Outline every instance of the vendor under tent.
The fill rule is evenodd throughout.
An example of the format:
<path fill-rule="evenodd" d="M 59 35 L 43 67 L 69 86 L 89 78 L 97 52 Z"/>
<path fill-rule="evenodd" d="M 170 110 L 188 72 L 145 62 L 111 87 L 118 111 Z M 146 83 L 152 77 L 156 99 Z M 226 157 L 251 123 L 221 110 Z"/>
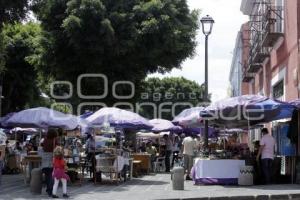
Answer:
<path fill-rule="evenodd" d="M 174 118 L 172 121 L 175 125 L 179 125 L 183 127 L 190 128 L 203 126 L 203 121 L 199 114 L 200 112 L 204 110 L 204 107 L 194 107 L 192 108 L 186 109 L 181 112 L 180 114 L 175 117 Z"/>
<path fill-rule="evenodd" d="M 130 111 L 124 110 L 118 108 L 112 107 L 107 107 L 99 110 L 94 113 L 88 117 L 86 119 L 90 127 L 101 125 L 105 123 L 109 123 L 112 127 L 137 130 L 145 129 L 149 130 L 153 127 L 148 121 L 148 120 L 137 114 Z"/>
<path fill-rule="evenodd" d="M 291 118 L 293 113 L 296 109 L 296 106 L 289 103 L 284 102 L 257 95 L 246 95 L 242 96 L 230 98 L 216 102 L 209 106 L 203 111 L 200 112 L 200 116 L 209 120 L 210 125 L 215 125 L 225 130 L 219 132 L 227 134 L 226 139 L 221 140 L 221 144 L 217 148 L 216 152 L 209 156 L 209 160 L 201 158 L 196 158 L 193 170 L 193 178 L 196 184 L 238 184 L 239 180 L 245 181 L 249 184 L 258 183 L 262 177 L 259 165 L 256 161 L 256 154 L 259 147 L 259 143 L 252 146 L 252 138 L 257 138 L 258 131 L 249 131 L 250 127 L 261 124 L 273 122 L 273 125 L 277 124 L 278 120 Z M 271 127 L 275 138 L 281 149 L 288 143 L 288 139 L 286 138 L 284 129 L 287 126 L 278 126 L 281 128 Z M 280 175 L 276 169 L 280 169 L 282 156 L 286 162 L 293 166 L 293 159 L 286 159 L 286 156 L 292 156 L 292 154 L 280 153 L 275 157 L 274 162 L 276 178 L 278 182 Z M 245 170 L 249 174 L 248 178 L 244 174 Z M 222 146 L 226 147 L 223 151 L 219 150 Z M 222 170 L 216 166 L 223 166 Z M 226 170 L 230 173 L 221 173 Z M 291 177 L 294 176 L 292 171 Z M 248 131 L 243 130 L 248 128 Z M 245 132 L 249 132 L 247 135 Z"/>
<path fill-rule="evenodd" d="M 243 128 L 261 123 L 265 123 L 273 121 L 287 118 L 291 118 L 293 112 L 296 108 L 295 106 L 285 102 L 283 102 L 258 95 L 244 95 L 242 96 L 234 97 L 218 101 L 212 104 L 200 112 L 200 116 L 204 118 L 209 120 L 210 125 L 214 125 L 227 128 Z"/>
<path fill-rule="evenodd" d="M 153 120 L 149 120 L 149 123 L 154 127 L 150 130 L 156 133 L 169 131 L 176 132 L 181 132 L 182 130 L 183 129 L 179 126 L 174 125 L 171 121 L 163 119 L 151 119 Z"/>

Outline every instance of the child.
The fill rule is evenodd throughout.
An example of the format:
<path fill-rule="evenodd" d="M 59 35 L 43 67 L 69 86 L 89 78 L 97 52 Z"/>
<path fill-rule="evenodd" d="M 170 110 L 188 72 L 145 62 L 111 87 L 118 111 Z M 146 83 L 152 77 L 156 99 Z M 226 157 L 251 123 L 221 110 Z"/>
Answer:
<path fill-rule="evenodd" d="M 60 147 L 56 147 L 54 150 L 53 169 L 53 173 L 52 175 L 54 179 L 54 183 L 53 187 L 52 196 L 54 198 L 60 198 L 56 195 L 59 182 L 60 181 L 62 182 L 63 188 L 63 196 L 64 198 L 68 198 L 69 197 L 67 194 L 67 180 L 69 180 L 69 176 L 65 173 L 65 168 L 66 168 L 64 159 L 63 158 L 63 149 Z"/>

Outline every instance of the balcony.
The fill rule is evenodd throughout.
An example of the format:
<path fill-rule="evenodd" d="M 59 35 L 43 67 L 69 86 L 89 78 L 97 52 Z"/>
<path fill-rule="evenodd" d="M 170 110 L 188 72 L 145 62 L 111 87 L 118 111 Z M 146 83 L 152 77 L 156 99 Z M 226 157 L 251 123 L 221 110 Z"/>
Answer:
<path fill-rule="evenodd" d="M 248 68 L 247 71 L 249 73 L 256 73 L 262 68 L 262 64 L 260 63 L 250 63 Z"/>
<path fill-rule="evenodd" d="M 263 18 L 263 35 L 262 46 L 265 47 L 273 47 L 276 42 L 277 42 L 279 38 L 284 36 L 284 20 L 283 15 L 284 17 L 283 7 L 281 6 L 271 6 L 267 8 L 267 10 L 266 14 Z"/>
<path fill-rule="evenodd" d="M 256 73 L 262 68 L 262 64 L 267 57 L 269 57 L 269 48 L 265 47 L 262 46 L 262 33 L 260 30 L 256 30 L 251 33 L 252 38 L 251 42 L 250 53 L 248 61 L 249 64 L 248 64 L 247 68 L 246 68 L 249 73 Z"/>
<path fill-rule="evenodd" d="M 269 54 L 269 49 L 266 47 L 261 47 L 261 46 L 257 48 L 255 52 L 253 52 L 253 56 L 252 60 L 253 58 L 252 62 L 255 63 L 263 63 L 266 58 L 269 57 L 270 53 Z"/>
<path fill-rule="evenodd" d="M 254 78 L 253 74 L 251 74 L 247 72 L 243 74 L 243 80 L 241 81 L 245 82 L 249 82 Z"/>
<path fill-rule="evenodd" d="M 253 79 L 255 75 L 253 73 L 249 73 L 246 69 L 245 71 L 246 68 L 244 67 L 243 71 L 242 80 L 244 82 L 249 82 Z"/>

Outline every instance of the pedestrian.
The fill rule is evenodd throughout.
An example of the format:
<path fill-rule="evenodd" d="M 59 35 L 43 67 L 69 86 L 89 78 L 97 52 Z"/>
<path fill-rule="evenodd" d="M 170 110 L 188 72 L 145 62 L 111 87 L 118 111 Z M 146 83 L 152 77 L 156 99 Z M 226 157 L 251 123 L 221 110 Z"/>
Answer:
<path fill-rule="evenodd" d="M 95 167 L 96 161 L 95 157 L 96 143 L 94 133 L 90 134 L 88 134 L 87 138 L 88 138 L 86 142 L 86 153 L 87 157 L 86 158 L 86 162 L 92 163 L 91 164 L 90 169 L 90 173 L 91 181 L 95 181 L 96 175 L 94 172 L 95 172 Z"/>
<path fill-rule="evenodd" d="M 67 180 L 70 180 L 69 176 L 65 173 L 66 167 L 66 165 L 63 156 L 63 148 L 58 146 L 59 147 L 56 147 L 54 151 L 53 168 L 53 173 L 52 175 L 54 179 L 54 183 L 52 193 L 52 197 L 55 198 L 60 198 L 56 195 L 57 193 L 57 191 L 58 185 L 60 181 L 62 182 L 63 192 L 63 196 L 64 198 L 68 198 L 69 197 L 67 193 Z"/>
<path fill-rule="evenodd" d="M 53 156 L 53 152 L 55 148 L 57 145 L 57 133 L 55 129 L 49 129 L 46 137 L 41 143 L 42 148 L 40 154 L 41 152 L 42 162 L 42 166 L 41 166 L 43 174 L 45 175 L 46 189 L 46 191 L 49 197 L 53 196 L 52 195 L 53 183 L 52 173 L 53 169 L 52 166 Z"/>
<path fill-rule="evenodd" d="M 174 162 L 176 162 L 174 161 L 179 162 L 179 156 L 180 146 L 179 148 L 180 144 L 179 146 L 180 141 L 179 136 L 175 136 L 174 141 L 172 147 L 173 154 L 172 163 L 172 167 L 174 167 Z"/>
<path fill-rule="evenodd" d="M 261 131 L 261 132 L 263 135 L 260 141 L 260 146 L 259 151 L 256 158 L 257 162 L 259 162 L 260 155 L 261 157 L 262 170 L 264 175 L 266 185 L 271 183 L 272 169 L 272 163 L 274 158 L 275 140 L 271 134 L 269 134 L 269 132 L 267 128 L 263 128 Z"/>
<path fill-rule="evenodd" d="M 170 138 L 166 133 L 164 136 L 163 134 L 163 138 L 165 143 L 165 164 L 166 168 L 165 172 L 170 172 L 170 168 L 171 162 L 170 164 L 170 159 L 172 152 L 172 146 L 173 146 L 172 142 Z"/>
<path fill-rule="evenodd" d="M 190 178 L 190 173 L 193 166 L 193 162 L 194 152 L 196 148 L 196 141 L 190 136 L 186 136 L 188 137 L 185 137 L 182 144 L 183 144 L 183 148 L 184 166 L 185 170 L 187 174 L 186 176 L 186 180 L 192 180 L 191 176 Z"/>
<path fill-rule="evenodd" d="M 151 169 L 154 170 L 154 163 L 156 160 L 157 154 L 157 150 L 155 146 L 153 146 L 151 141 L 148 141 L 147 144 L 146 148 L 146 152 L 151 155 Z"/>
<path fill-rule="evenodd" d="M 200 135 L 197 135 L 195 139 L 196 145 L 196 151 L 199 152 L 201 150 L 202 146 L 201 139 Z"/>
<path fill-rule="evenodd" d="M 17 141 L 14 148 L 15 151 L 22 152 L 23 150 L 21 146 L 19 141 Z"/>

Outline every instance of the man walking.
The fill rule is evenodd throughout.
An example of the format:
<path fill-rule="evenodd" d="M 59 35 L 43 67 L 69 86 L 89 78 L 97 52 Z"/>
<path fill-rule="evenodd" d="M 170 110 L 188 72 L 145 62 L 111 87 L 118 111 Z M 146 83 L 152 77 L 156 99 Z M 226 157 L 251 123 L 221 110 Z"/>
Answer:
<path fill-rule="evenodd" d="M 187 172 L 186 180 L 192 180 L 192 178 L 190 176 L 191 168 L 193 167 L 193 163 L 194 151 L 196 147 L 196 141 L 190 136 L 186 137 L 185 137 L 182 143 L 183 144 L 183 148 L 184 164 L 185 171 Z"/>
<path fill-rule="evenodd" d="M 170 172 L 170 157 L 172 153 L 172 146 L 173 146 L 172 142 L 170 138 L 166 133 L 163 137 L 163 138 L 165 142 L 166 147 L 165 148 L 165 160 L 166 172 Z"/>
<path fill-rule="evenodd" d="M 264 176 L 266 185 L 271 183 L 272 169 L 272 164 L 274 157 L 275 139 L 269 133 L 267 128 L 263 128 L 261 131 L 261 132 L 263 135 L 260 141 L 260 146 L 259 151 L 256 159 L 258 163 L 259 161 L 259 157 L 261 156 L 262 169 Z"/>

